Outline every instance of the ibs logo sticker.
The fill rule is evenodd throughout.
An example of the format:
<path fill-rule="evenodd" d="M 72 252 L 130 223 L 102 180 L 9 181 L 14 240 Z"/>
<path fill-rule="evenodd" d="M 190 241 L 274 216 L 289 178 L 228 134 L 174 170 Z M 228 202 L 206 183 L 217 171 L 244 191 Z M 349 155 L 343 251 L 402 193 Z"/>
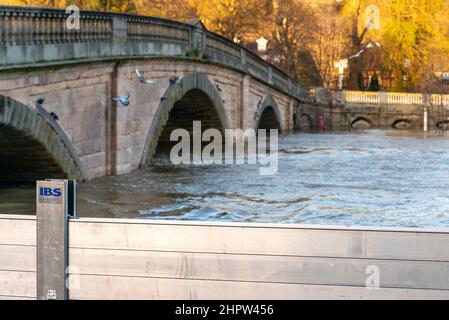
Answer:
<path fill-rule="evenodd" d="M 59 204 L 63 203 L 63 192 L 61 188 L 54 188 L 40 187 L 39 190 L 39 202 L 41 203 L 54 204 Z"/>

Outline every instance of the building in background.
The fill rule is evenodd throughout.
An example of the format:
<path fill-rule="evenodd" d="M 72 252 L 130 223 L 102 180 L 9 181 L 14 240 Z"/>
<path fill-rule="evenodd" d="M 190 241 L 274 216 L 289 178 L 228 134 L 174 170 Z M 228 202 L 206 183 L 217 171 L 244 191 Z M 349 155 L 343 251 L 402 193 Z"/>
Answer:
<path fill-rule="evenodd" d="M 348 57 L 349 65 L 347 73 L 347 79 L 344 87 L 349 90 L 368 91 L 373 91 L 388 90 L 391 86 L 391 75 L 389 71 L 384 69 L 384 53 L 381 44 L 370 40 L 361 47 L 359 51 Z"/>

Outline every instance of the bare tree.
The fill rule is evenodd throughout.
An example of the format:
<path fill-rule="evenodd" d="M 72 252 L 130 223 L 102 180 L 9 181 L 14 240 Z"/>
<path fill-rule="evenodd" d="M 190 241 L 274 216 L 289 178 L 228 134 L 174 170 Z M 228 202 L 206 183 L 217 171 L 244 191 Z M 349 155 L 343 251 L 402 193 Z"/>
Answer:
<path fill-rule="evenodd" d="M 327 88 L 332 87 L 337 81 L 338 73 L 334 67 L 334 63 L 343 57 L 348 50 L 348 42 L 347 35 L 350 28 L 346 20 L 340 13 L 340 7 L 331 1 L 319 3 L 315 8 L 313 23 L 315 24 L 310 28 L 313 36 L 307 46 L 312 56 L 320 77 L 320 85 Z"/>
<path fill-rule="evenodd" d="M 309 43 L 312 37 L 310 30 L 312 23 L 313 15 L 310 9 L 303 1 L 295 0 L 272 0 L 272 12 L 271 16 L 273 28 L 272 31 L 272 39 L 284 58 L 281 64 L 290 77 L 298 78 L 298 71 L 301 57 L 300 53 L 307 50 L 307 43 Z"/>

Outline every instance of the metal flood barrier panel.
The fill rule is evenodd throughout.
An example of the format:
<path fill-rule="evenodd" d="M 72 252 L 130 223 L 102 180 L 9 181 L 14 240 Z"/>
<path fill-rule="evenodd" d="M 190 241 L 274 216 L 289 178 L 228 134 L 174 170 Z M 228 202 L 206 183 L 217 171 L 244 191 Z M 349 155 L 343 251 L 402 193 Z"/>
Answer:
<path fill-rule="evenodd" d="M 143 220 L 82 219 L 69 221 L 69 263 L 76 272 L 74 282 L 79 287 L 70 290 L 70 299 L 342 299 L 392 299 L 449 298 L 449 232 L 430 232 L 422 230 L 379 229 L 358 229 L 312 226 L 263 224 L 149 221 Z M 372 286 L 370 281 L 377 271 L 379 289 Z"/>
<path fill-rule="evenodd" d="M 69 219 L 67 284 L 69 299 L 449 299 L 449 230 L 433 231 L 415 229 L 346 228 L 319 226 L 265 224 L 159 221 L 114 219 L 86 219 Z M 0 216 L 0 298 L 36 298 L 36 222 L 34 217 Z"/>
<path fill-rule="evenodd" d="M 36 287 L 37 283 L 36 262 L 36 216 L 4 215 L 0 214 L 0 300 L 7 299 L 36 299 Z"/>

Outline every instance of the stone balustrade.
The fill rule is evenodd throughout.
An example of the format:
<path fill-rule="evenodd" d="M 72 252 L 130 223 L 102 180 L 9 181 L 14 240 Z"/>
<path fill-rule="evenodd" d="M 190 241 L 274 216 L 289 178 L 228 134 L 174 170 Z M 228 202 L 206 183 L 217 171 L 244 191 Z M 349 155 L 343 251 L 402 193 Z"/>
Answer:
<path fill-rule="evenodd" d="M 200 59 L 206 62 L 217 63 L 248 74 L 261 81 L 301 101 L 318 100 L 325 102 L 330 99 L 352 104 L 407 105 L 440 105 L 449 106 L 449 95 L 350 91 L 332 91 L 322 88 L 310 88 L 301 85 L 277 68 L 250 51 L 228 39 L 204 29 L 201 25 L 186 24 L 159 18 L 125 14 L 85 11 L 80 12 L 79 28 L 72 29 L 67 27 L 67 22 L 72 13 L 57 9 L 5 6 L 0 6 L 0 69 L 13 69 L 41 64 L 60 64 L 69 63 L 79 60 L 85 61 L 114 60 L 136 57 L 168 57 Z"/>
<path fill-rule="evenodd" d="M 408 93 L 386 92 L 373 92 L 351 91 L 342 91 L 340 92 L 335 92 L 336 99 L 344 103 L 359 104 L 380 104 L 384 105 L 388 104 L 395 105 L 440 105 L 449 106 L 449 95 L 433 94 Z"/>
<path fill-rule="evenodd" d="M 126 14 L 83 11 L 79 13 L 79 29 L 68 28 L 67 21 L 73 14 L 64 10 L 27 7 L 0 6 L 0 69 L 14 69 L 40 64 L 60 64 L 81 61 L 114 60 L 135 57 L 171 57 L 200 59 L 214 63 L 218 63 L 251 75 L 255 78 L 289 95 L 301 100 L 308 99 L 308 90 L 300 85 L 278 69 L 252 52 L 221 36 L 204 29 L 201 25 L 191 25 L 158 18 Z"/>
<path fill-rule="evenodd" d="M 4 46 L 50 44 L 77 42 L 98 42 L 111 41 L 112 37 L 112 20 L 111 16 L 106 15 L 94 12 L 84 12 L 80 13 L 80 29 L 67 29 L 66 24 L 68 16 L 65 11 L 59 10 L 35 8 L 9 7 L 0 6 L 0 44 Z"/>

